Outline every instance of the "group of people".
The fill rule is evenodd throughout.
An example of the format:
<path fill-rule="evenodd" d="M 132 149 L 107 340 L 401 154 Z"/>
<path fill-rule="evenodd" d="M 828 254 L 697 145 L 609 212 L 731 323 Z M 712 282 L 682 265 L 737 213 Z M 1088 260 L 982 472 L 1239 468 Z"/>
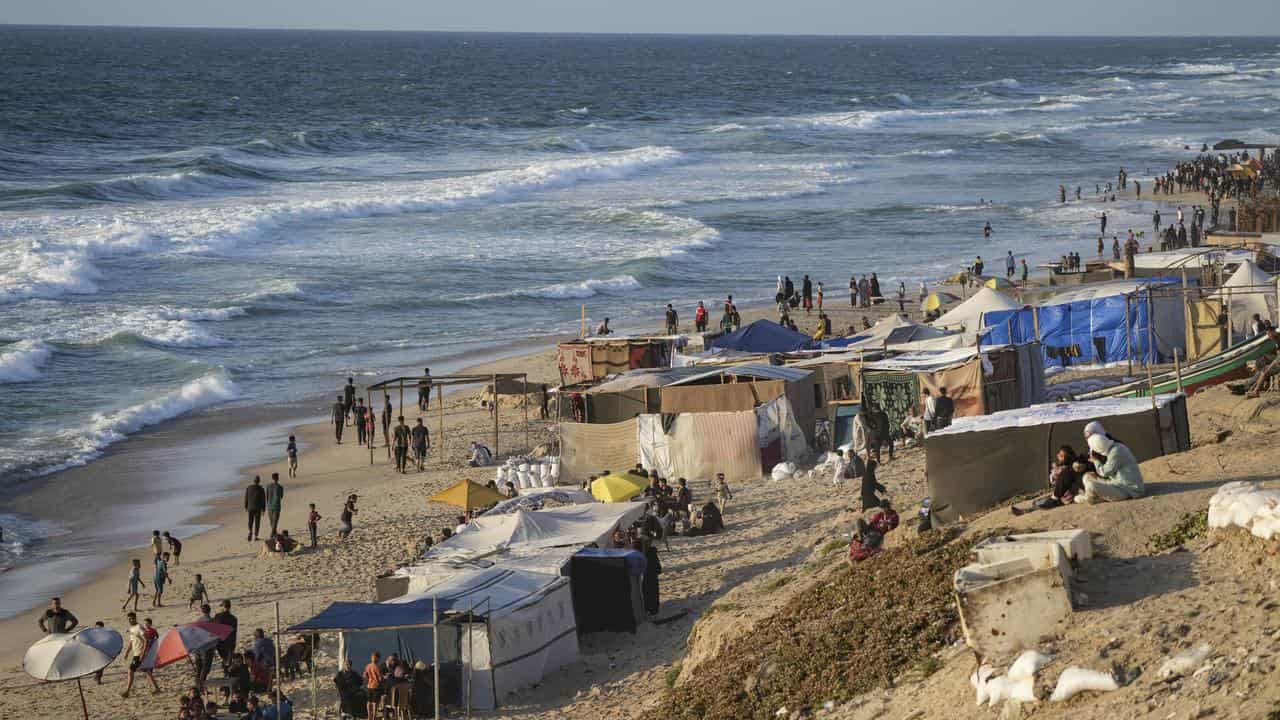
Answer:
<path fill-rule="evenodd" d="M 723 304 L 723 310 L 719 325 L 719 331 L 726 333 L 736 330 L 741 326 L 741 317 L 732 295 L 728 295 Z M 680 331 L 679 313 L 672 303 L 667 303 L 664 313 L 664 329 L 667 335 L 677 335 Z M 698 301 L 694 312 L 695 332 L 701 333 L 708 331 L 709 313 L 703 301 Z M 597 335 L 607 334 L 598 330 Z M 607 318 L 603 327 L 607 327 Z"/>
<path fill-rule="evenodd" d="M 265 553 L 288 553 L 298 548 L 300 541 L 290 535 L 288 530 L 280 527 L 285 489 L 280 480 L 279 474 L 272 472 L 271 482 L 264 486 L 259 475 L 255 475 L 252 481 L 245 489 L 243 506 L 247 517 L 247 541 L 252 542 L 263 542 Z M 357 513 L 358 494 L 349 494 L 345 500 L 340 516 L 339 540 L 345 540 L 352 533 L 354 517 Z M 310 549 L 318 548 L 319 525 L 323 517 L 318 511 L 315 503 L 309 503 L 305 524 L 307 529 Z M 267 540 L 261 540 L 262 516 L 265 512 L 268 518 L 269 530 Z M 291 435 L 290 446 L 294 444 Z"/>
<path fill-rule="evenodd" d="M 346 719 L 359 717 L 372 719 L 383 717 L 383 710 L 406 709 L 412 717 L 434 717 L 435 668 L 421 660 L 411 663 L 393 652 L 384 658 L 380 652 L 374 651 L 361 673 L 355 672 L 349 659 L 344 660 L 341 669 L 332 680 L 338 692 L 340 717 Z M 442 672 L 441 686 L 451 675 Z M 442 686 L 442 695 L 447 694 Z"/>
<path fill-rule="evenodd" d="M 1090 504 L 1119 501 L 1142 497 L 1145 493 L 1145 485 L 1137 459 L 1123 442 L 1106 431 L 1101 422 L 1094 421 L 1087 424 L 1083 430 L 1086 452 L 1078 453 L 1070 444 L 1059 447 L 1051 463 L 1048 477 L 1050 493 L 1032 503 L 1035 508 L 1048 509 L 1074 503 Z M 1016 515 L 1027 512 L 1014 505 L 1011 511 Z"/>

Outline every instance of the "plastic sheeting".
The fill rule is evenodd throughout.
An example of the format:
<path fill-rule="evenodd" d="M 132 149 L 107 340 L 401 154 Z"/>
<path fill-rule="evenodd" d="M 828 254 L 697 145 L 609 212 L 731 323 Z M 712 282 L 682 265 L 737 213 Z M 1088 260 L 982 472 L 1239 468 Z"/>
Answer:
<path fill-rule="evenodd" d="M 615 526 L 629 524 L 643 513 L 643 503 L 591 503 L 530 512 L 520 510 L 514 513 L 494 516 L 485 515 L 471 521 L 463 531 L 433 546 L 424 556 L 423 560 L 466 560 L 508 549 L 533 549 L 606 543 L 610 540 Z"/>
<path fill-rule="evenodd" d="M 797 461 L 808 455 L 809 447 L 805 436 L 793 413 L 791 404 L 786 397 L 779 397 L 755 410 L 757 421 L 757 447 L 764 448 L 776 441 L 781 441 L 782 459 L 790 461 Z"/>
<path fill-rule="evenodd" d="M 972 342 L 982 328 L 991 323 L 983 321 L 984 316 L 995 312 L 1017 310 L 1021 305 L 1004 294 L 983 286 L 975 294 L 940 317 L 932 323 L 935 328 L 960 330 L 966 342 Z"/>
<path fill-rule="evenodd" d="M 1251 261 L 1243 261 L 1220 289 L 1208 297 L 1222 301 L 1225 308 L 1229 303 L 1229 309 L 1233 339 L 1241 339 L 1249 337 L 1253 314 L 1258 314 L 1262 319 L 1275 321 L 1277 294 L 1275 280 Z"/>
<path fill-rule="evenodd" d="M 561 479 L 579 482 L 608 470 L 624 470 L 633 466 L 637 461 L 639 453 L 637 443 L 637 420 L 633 418 L 623 422 L 607 424 L 562 422 L 560 426 L 562 443 L 561 466 Z"/>

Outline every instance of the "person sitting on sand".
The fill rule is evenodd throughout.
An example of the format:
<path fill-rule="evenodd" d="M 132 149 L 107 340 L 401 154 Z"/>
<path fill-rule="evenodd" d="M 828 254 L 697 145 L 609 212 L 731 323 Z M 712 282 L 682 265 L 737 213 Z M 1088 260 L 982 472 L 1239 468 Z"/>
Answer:
<path fill-rule="evenodd" d="M 925 427 L 925 420 L 923 416 L 920 412 L 918 406 L 913 404 L 908 410 L 908 413 L 900 425 L 899 429 L 903 437 L 910 440 L 922 439 Z"/>
<path fill-rule="evenodd" d="M 856 563 L 865 560 L 882 551 L 883 535 L 872 527 L 864 520 L 859 518 L 856 529 L 850 544 L 850 549 L 845 561 L 851 566 Z"/>
<path fill-rule="evenodd" d="M 596 336 L 607 336 L 613 334 L 613 329 L 609 326 L 610 318 L 605 317 L 596 330 Z"/>
<path fill-rule="evenodd" d="M 1086 472 L 1082 477 L 1083 491 L 1074 498 L 1076 503 L 1094 503 L 1123 500 L 1141 497 L 1145 494 L 1145 486 L 1137 460 L 1128 447 L 1112 438 L 1103 431 L 1089 435 L 1087 442 L 1096 466 L 1096 472 Z"/>
<path fill-rule="evenodd" d="M 493 461 L 492 452 L 487 446 L 477 442 L 472 442 L 469 456 L 468 465 L 472 467 L 482 467 L 490 465 Z"/>
<path fill-rule="evenodd" d="M 900 520 L 899 514 L 892 507 L 890 502 L 887 498 L 880 501 L 880 506 L 864 513 L 863 518 L 872 529 L 884 536 L 898 527 Z"/>

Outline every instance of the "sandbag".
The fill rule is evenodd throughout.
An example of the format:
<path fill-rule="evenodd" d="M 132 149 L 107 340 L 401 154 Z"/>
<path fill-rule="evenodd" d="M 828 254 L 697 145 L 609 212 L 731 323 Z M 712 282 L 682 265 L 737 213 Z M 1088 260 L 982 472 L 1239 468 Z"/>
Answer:
<path fill-rule="evenodd" d="M 1088 691 L 1103 692 L 1117 690 L 1119 686 L 1114 677 L 1107 673 L 1072 666 L 1068 668 L 1060 675 L 1056 686 L 1049 699 L 1053 702 L 1065 701 L 1081 692 Z"/>

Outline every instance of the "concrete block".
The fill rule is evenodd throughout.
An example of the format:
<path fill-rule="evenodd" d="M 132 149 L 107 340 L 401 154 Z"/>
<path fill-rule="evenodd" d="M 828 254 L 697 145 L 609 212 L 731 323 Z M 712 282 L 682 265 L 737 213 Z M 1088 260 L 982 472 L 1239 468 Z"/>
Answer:
<path fill-rule="evenodd" d="M 1072 613 L 1069 586 L 1070 569 L 1065 554 L 1057 543 L 1051 543 L 1047 551 L 1038 553 L 1039 563 L 1025 556 L 991 563 L 968 565 L 957 571 L 954 580 L 954 588 L 966 642 L 984 658 L 997 659 L 1011 656 L 1023 650 L 1037 647 L 1040 638 L 1058 631 L 1060 622 Z"/>

